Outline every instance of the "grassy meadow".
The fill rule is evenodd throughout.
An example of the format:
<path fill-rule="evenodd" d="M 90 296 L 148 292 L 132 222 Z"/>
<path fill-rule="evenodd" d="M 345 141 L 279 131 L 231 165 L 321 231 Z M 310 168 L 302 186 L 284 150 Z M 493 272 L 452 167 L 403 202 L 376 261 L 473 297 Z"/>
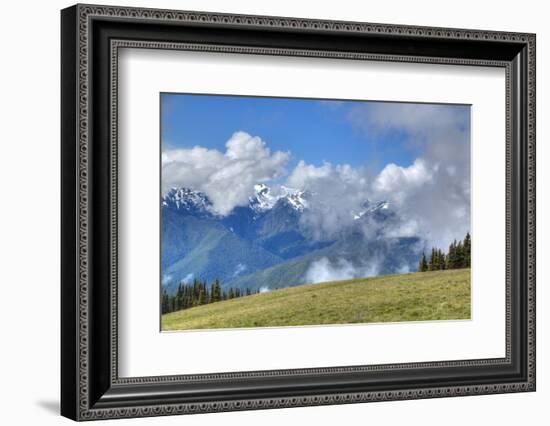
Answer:
<path fill-rule="evenodd" d="M 209 329 L 292 326 L 384 322 L 470 319 L 470 268 L 439 271 L 380 276 L 360 279 L 296 286 L 195 307 L 162 315 L 161 326 L 163 331 L 202 329 Z"/>

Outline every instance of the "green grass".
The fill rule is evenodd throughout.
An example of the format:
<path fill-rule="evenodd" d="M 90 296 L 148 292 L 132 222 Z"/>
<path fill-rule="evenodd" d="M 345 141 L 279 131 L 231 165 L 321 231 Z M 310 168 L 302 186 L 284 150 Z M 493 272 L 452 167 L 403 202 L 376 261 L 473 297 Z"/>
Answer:
<path fill-rule="evenodd" d="M 276 326 L 288 326 L 334 324 L 466 319 L 470 319 L 470 269 L 379 276 L 370 278 L 297 286 L 215 303 L 162 315 L 162 330 L 213 329 Z"/>

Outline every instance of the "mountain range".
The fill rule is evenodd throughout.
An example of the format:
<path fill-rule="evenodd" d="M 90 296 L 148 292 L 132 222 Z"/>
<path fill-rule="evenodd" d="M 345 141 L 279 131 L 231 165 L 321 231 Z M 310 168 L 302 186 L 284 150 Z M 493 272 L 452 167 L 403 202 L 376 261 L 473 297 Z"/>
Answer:
<path fill-rule="evenodd" d="M 218 278 L 223 288 L 235 287 L 260 291 L 315 282 L 317 276 L 341 279 L 406 271 L 415 268 L 422 250 L 419 237 L 389 238 L 379 230 L 393 226 L 399 216 L 386 201 L 373 202 L 366 200 L 359 211 L 350 212 L 351 221 L 336 234 L 323 238 L 314 237 L 308 228 L 303 225 L 302 219 L 308 212 L 315 195 L 307 191 L 280 186 L 275 190 L 263 184 L 257 184 L 247 206 L 239 206 L 226 216 L 216 215 L 206 194 L 187 188 L 172 188 L 163 197 L 161 203 L 161 262 L 163 287 L 170 293 L 174 292 L 180 282 L 189 282 L 196 278 L 210 282 Z M 375 232 L 364 232 L 370 228 Z"/>

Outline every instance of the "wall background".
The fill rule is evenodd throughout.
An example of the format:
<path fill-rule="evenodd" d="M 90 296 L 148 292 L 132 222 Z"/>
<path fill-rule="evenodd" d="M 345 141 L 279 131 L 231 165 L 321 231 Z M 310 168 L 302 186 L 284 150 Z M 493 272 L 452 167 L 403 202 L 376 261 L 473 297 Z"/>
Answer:
<path fill-rule="evenodd" d="M 69 424 L 68 420 L 58 416 L 59 392 L 59 123 L 59 10 L 72 4 L 67 1 L 53 0 L 48 2 L 29 1 L 4 4 L 2 10 L 0 84 L 0 180 L 2 201 L 0 209 L 0 325 L 1 329 L 0 378 L 1 417 L 4 424 L 37 424 L 46 425 Z M 359 21 L 533 32 L 537 33 L 538 178 L 537 227 L 538 261 L 538 391 L 534 393 L 305 408 L 178 417 L 108 421 L 101 424 L 151 424 L 226 425 L 333 424 L 397 424 L 405 422 L 410 425 L 463 425 L 479 423 L 482 419 L 501 425 L 512 425 L 527 422 L 543 424 L 550 395 L 549 341 L 550 317 L 546 308 L 550 305 L 550 295 L 546 287 L 550 274 L 550 223 L 546 220 L 550 215 L 550 193 L 544 188 L 550 185 L 550 172 L 545 163 L 550 159 L 550 151 L 546 142 L 550 129 L 545 119 L 550 113 L 547 77 L 550 73 L 550 35 L 544 1 L 525 0 L 520 3 L 507 0 L 482 2 L 469 0 L 444 4 L 431 0 L 372 2 L 341 0 L 337 2 L 277 0 L 258 2 L 247 0 L 205 0 L 115 1 L 103 0 L 102 4 L 108 4 Z"/>

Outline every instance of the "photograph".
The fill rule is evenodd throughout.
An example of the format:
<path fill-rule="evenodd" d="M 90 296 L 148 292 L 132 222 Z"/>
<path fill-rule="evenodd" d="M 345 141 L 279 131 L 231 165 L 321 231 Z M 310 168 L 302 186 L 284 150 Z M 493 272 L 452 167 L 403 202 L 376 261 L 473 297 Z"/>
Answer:
<path fill-rule="evenodd" d="M 470 176 L 471 148 L 471 105 L 365 100 L 319 99 L 162 92 L 160 96 L 160 255 L 159 298 L 161 331 L 329 325 L 415 321 L 467 320 L 471 318 L 471 246 L 472 242 Z"/>

